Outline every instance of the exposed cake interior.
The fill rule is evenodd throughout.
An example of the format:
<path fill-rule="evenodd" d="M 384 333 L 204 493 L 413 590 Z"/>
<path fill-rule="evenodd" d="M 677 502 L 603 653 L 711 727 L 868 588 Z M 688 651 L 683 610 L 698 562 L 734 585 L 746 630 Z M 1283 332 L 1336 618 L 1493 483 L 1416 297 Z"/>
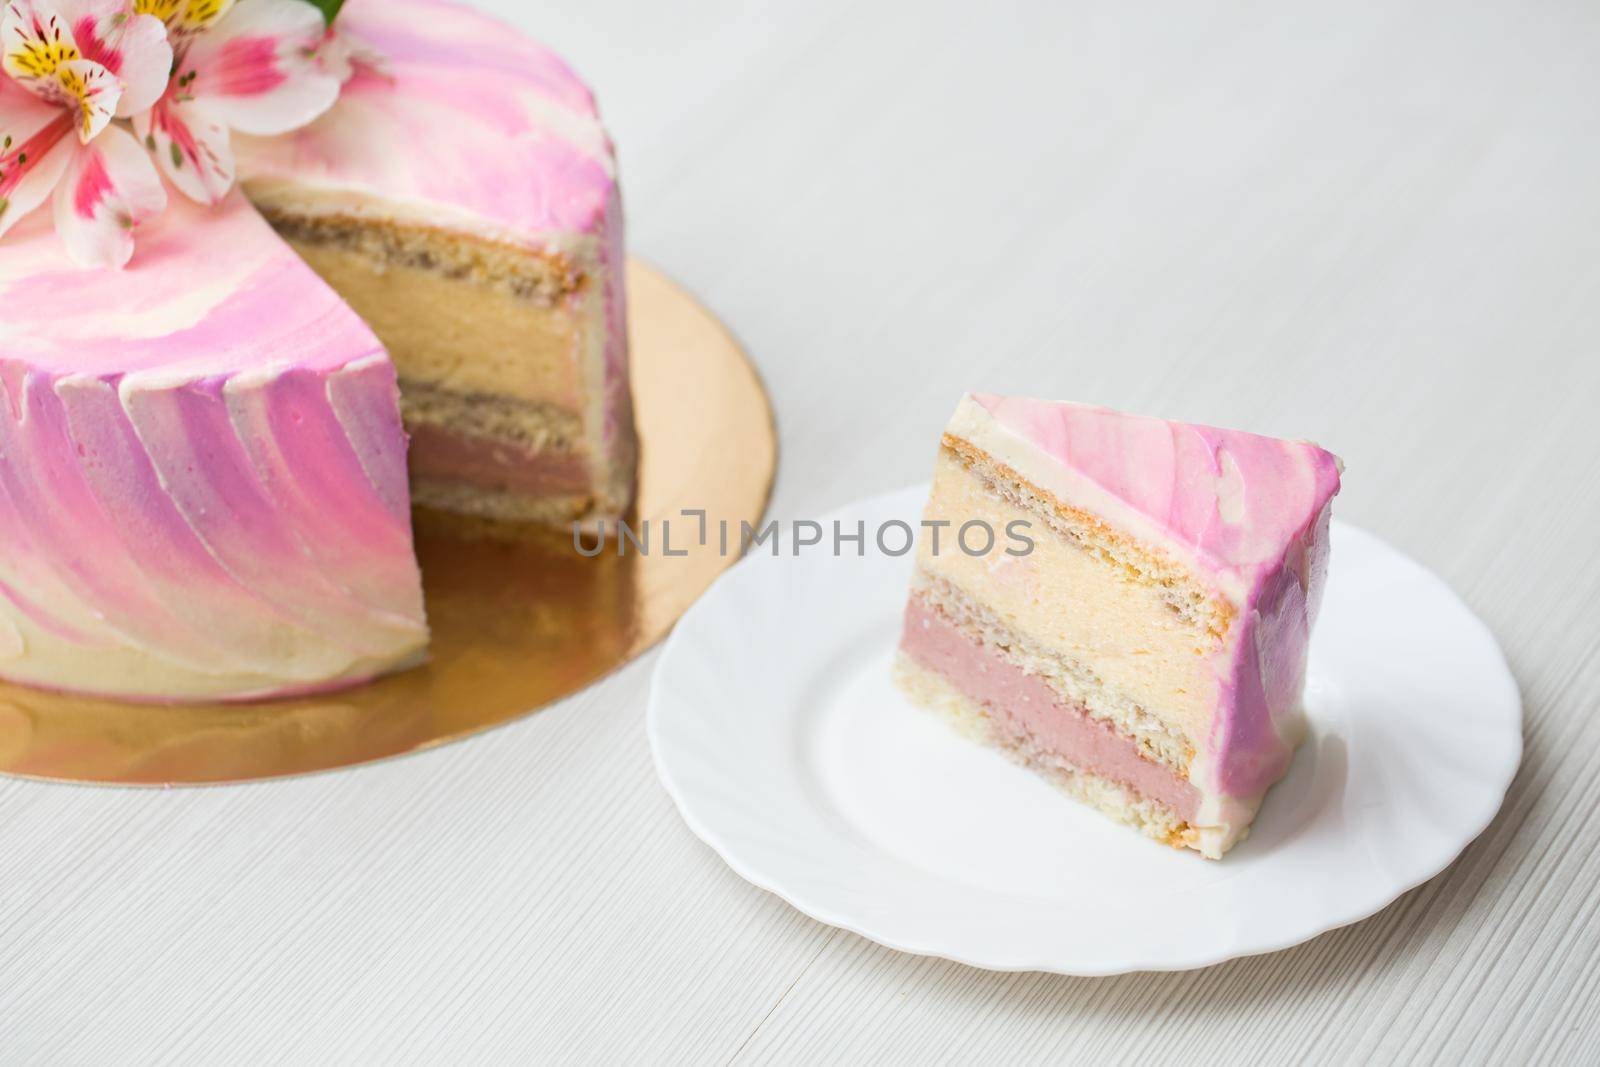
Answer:
<path fill-rule="evenodd" d="M 912 666 L 938 676 L 915 683 L 924 696 L 940 684 L 949 690 L 937 703 L 972 724 L 985 723 L 985 738 L 1058 782 L 1070 793 L 1164 842 L 1197 847 L 1198 794 L 1186 778 L 1195 747 L 1181 720 L 1204 717 L 1204 655 L 1214 643 L 1215 607 L 1171 575 L 1155 576 L 1157 565 L 1093 524 L 1049 509 L 1034 491 L 959 440 L 947 438 L 941 450 L 926 517 L 959 525 L 976 520 L 995 530 L 1026 530 L 1034 545 L 1027 555 L 934 552 L 931 539 L 922 540 L 901 649 Z"/>
<path fill-rule="evenodd" d="M 417 505 L 500 521 L 557 523 L 621 516 L 632 498 L 634 443 L 627 369 L 623 221 L 614 150 L 589 90 L 557 54 L 489 16 L 437 0 L 347 0 L 337 23 L 350 57 L 350 74 L 335 105 L 310 124 L 280 137 L 234 137 L 240 182 L 247 196 L 312 268 L 375 330 L 397 367 L 411 449 L 412 495 Z"/>
<path fill-rule="evenodd" d="M 983 706 L 992 709 L 997 728 L 1007 736 L 1036 738 L 1044 751 L 1058 753 L 1101 777 L 1128 782 L 1186 817 L 1194 814 L 1198 798 L 1178 770 L 1150 756 L 1137 739 L 1119 728 L 1109 717 L 1091 715 L 1085 706 L 1062 695 L 1059 687 L 1039 674 L 1031 674 L 1007 654 L 1005 646 L 993 644 L 956 623 L 920 597 L 912 597 L 905 616 L 904 652 L 922 665 L 941 674 Z"/>
<path fill-rule="evenodd" d="M 1170 806 L 1128 787 L 1120 778 L 1094 773 L 1081 753 L 1070 757 L 1044 747 L 1026 727 L 996 712 L 996 706 L 976 698 L 944 671 L 925 665 L 919 657 L 904 652 L 896 659 L 895 683 L 916 702 L 943 715 L 953 727 L 976 742 L 995 747 L 1025 767 L 1042 775 L 1070 796 L 1160 842 L 1177 847 L 1195 847 L 1195 835 L 1185 816 Z"/>
<path fill-rule="evenodd" d="M 1144 420 L 1164 428 L 1158 435 L 1126 415 L 1063 405 L 1071 447 L 1046 450 L 969 396 L 943 438 L 924 522 L 945 524 L 944 544 L 922 537 L 905 623 L 899 676 L 914 698 L 954 714 L 990 742 L 1053 779 L 1079 798 L 1163 841 L 1217 857 L 1243 837 L 1267 787 L 1282 774 L 1304 727 L 1298 709 L 1306 639 L 1325 550 L 1326 502 L 1338 484 L 1332 457 L 1311 446 L 1266 439 Z M 1247 472 L 1274 474 L 1278 457 L 1306 454 L 1310 473 L 1290 509 L 1300 518 L 1267 537 L 1231 536 L 1224 547 L 1239 558 L 1241 544 L 1260 559 L 1221 561 L 1204 543 L 1163 536 L 1125 479 L 1141 448 L 1170 500 L 1150 509 L 1159 517 L 1178 513 L 1200 493 L 1238 524 L 1250 516 L 1223 497 L 1234 449 L 1244 455 Z M 1175 451 L 1173 429 L 1233 436 L 1196 461 Z M 1001 534 L 995 549 L 976 555 L 960 548 L 956 531 L 973 523 Z M 1271 500 L 1265 475 L 1253 500 Z M 1180 468 L 1199 461 L 1198 475 Z"/>
<path fill-rule="evenodd" d="M 617 431 L 614 388 L 608 383 L 609 299 L 620 299 L 620 284 L 611 292 L 598 238 L 578 241 L 570 252 L 531 249 L 462 232 L 387 218 L 382 206 L 345 210 L 292 187 L 255 182 L 248 188 L 262 213 L 305 261 L 349 303 L 382 340 L 399 373 L 404 421 L 409 434 L 413 501 L 420 506 L 508 521 L 562 524 L 622 513 L 631 492 L 632 433 Z"/>

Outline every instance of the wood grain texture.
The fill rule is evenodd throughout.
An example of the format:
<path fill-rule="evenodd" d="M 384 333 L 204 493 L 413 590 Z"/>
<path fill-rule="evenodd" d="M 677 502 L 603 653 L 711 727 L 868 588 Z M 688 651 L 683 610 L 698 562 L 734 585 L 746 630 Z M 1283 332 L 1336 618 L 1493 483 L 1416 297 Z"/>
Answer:
<path fill-rule="evenodd" d="M 1591 823 L 1600 798 L 1600 416 L 1600 9 L 1588 2 L 1190 4 L 720 3 L 527 5 L 499 0 L 495 7 L 562 49 L 597 86 L 621 150 L 635 250 L 698 292 L 747 344 L 772 390 L 783 443 L 774 515 L 795 519 L 926 477 L 938 430 L 962 389 L 1033 392 L 1320 440 L 1348 461 L 1339 515 L 1394 542 L 1449 579 L 1503 642 L 1527 701 L 1526 758 L 1501 817 L 1448 871 L 1371 919 L 1293 950 L 1188 973 L 1090 980 L 992 973 L 895 953 L 813 922 L 738 879 L 684 828 L 655 780 L 642 726 L 652 656 L 556 708 L 472 741 L 357 771 L 257 786 L 157 792 L 0 783 L 0 1060 L 8 1063 L 615 1062 L 1591 1062 L 1600 1037 L 1600 852 Z"/>

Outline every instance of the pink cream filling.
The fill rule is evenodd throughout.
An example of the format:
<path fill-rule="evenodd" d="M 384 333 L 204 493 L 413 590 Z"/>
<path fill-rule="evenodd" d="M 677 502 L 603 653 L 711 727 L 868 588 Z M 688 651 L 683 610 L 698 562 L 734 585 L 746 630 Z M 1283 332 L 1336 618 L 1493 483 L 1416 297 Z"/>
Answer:
<path fill-rule="evenodd" d="M 411 430 L 410 469 L 417 478 L 464 482 L 480 488 L 534 495 L 560 495 L 586 492 L 592 484 L 587 464 L 583 457 L 545 453 L 504 442 L 494 442 L 455 433 L 437 426 L 423 425 Z"/>
<path fill-rule="evenodd" d="M 1026 672 L 983 644 L 974 641 L 915 595 L 908 600 L 901 649 L 918 664 L 943 676 L 966 696 L 980 703 L 1007 741 L 1029 740 L 1038 748 L 1092 774 L 1118 783 L 1134 792 L 1164 804 L 1184 820 L 1193 820 L 1200 808 L 1200 791 L 1166 766 L 1145 757 L 1136 743 L 1107 722 L 1090 716 L 1083 708 L 1066 703 L 1045 681 Z"/>

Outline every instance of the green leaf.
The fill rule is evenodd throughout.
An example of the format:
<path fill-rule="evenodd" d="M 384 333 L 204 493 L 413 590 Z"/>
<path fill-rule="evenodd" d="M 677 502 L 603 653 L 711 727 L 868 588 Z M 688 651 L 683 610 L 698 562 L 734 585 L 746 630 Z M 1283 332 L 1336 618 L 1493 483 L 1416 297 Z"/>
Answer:
<path fill-rule="evenodd" d="M 344 0 L 307 0 L 321 11 L 327 24 L 331 26 L 343 5 Z"/>

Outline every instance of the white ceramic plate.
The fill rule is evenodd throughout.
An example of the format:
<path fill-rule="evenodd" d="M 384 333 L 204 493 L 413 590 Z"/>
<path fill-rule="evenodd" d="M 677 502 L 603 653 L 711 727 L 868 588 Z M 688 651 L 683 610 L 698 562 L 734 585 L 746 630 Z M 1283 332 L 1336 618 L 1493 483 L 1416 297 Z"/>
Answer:
<path fill-rule="evenodd" d="M 844 508 L 822 524 L 867 522 L 867 555 L 838 557 L 817 548 L 780 556 L 754 555 L 727 573 L 679 623 L 658 662 L 647 723 L 660 777 L 688 823 L 737 873 L 815 918 L 898 949 L 994 968 L 1089 974 L 1193 967 L 1286 947 L 1374 913 L 1444 868 L 1492 819 L 1521 758 L 1520 696 L 1492 634 L 1437 577 L 1366 532 L 1335 522 L 1329 581 L 1311 652 L 1306 700 L 1312 731 L 1286 778 L 1272 789 L 1248 839 L 1219 863 L 1160 846 L 1065 797 L 1049 784 L 960 735 L 901 696 L 888 677 L 913 558 L 878 553 L 869 532 L 888 519 L 917 524 L 927 487 L 915 487 Z"/>

